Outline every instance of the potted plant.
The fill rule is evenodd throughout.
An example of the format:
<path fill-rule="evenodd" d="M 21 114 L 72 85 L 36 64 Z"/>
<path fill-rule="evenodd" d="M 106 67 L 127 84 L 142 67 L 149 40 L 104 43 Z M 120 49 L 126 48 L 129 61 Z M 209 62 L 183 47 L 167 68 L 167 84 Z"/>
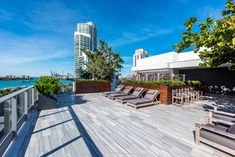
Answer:
<path fill-rule="evenodd" d="M 60 89 L 61 85 L 61 84 L 58 79 L 55 78 L 50 76 L 42 76 L 41 78 L 34 83 L 34 85 L 37 91 L 39 92 L 38 107 L 39 110 L 44 109 L 46 109 L 55 108 L 57 103 L 57 95 L 56 95 Z"/>

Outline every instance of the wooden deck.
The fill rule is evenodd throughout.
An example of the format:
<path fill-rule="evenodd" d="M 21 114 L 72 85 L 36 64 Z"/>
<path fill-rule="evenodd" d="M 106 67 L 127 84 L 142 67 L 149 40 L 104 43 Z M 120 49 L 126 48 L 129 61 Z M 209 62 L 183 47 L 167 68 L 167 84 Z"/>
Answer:
<path fill-rule="evenodd" d="M 204 145 L 197 146 L 194 142 L 194 131 L 196 122 L 203 123 L 207 114 L 201 107 L 202 103 L 201 100 L 196 104 L 181 108 L 176 106 L 168 105 L 170 106 L 163 105 L 153 106 L 142 108 L 136 110 L 106 98 L 98 94 L 87 94 L 74 97 L 60 97 L 60 108 L 41 111 L 33 132 L 25 154 L 26 157 L 47 156 L 62 157 L 108 156 L 107 157 L 121 156 L 156 157 L 223 157 L 228 155 Z"/>

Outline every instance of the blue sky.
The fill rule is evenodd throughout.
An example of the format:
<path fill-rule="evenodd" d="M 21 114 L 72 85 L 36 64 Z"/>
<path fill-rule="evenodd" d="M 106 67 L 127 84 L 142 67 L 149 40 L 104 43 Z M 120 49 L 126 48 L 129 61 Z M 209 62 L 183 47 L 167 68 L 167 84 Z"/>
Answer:
<path fill-rule="evenodd" d="M 208 16 L 219 18 L 220 12 L 224 7 L 226 0 L 131 0 L 43 0 L 0 0 L 0 75 L 13 74 L 17 75 L 26 74 L 36 76 L 49 74 L 51 69 L 58 72 L 73 73 L 74 69 L 73 34 L 76 29 L 76 24 L 80 22 L 85 22 L 92 21 L 96 23 L 98 31 L 98 37 L 106 41 L 117 52 L 122 52 L 122 56 L 126 62 L 123 65 L 122 74 L 126 75 L 131 72 L 132 56 L 136 48 L 144 48 L 152 55 L 172 51 L 171 46 L 177 43 L 180 39 L 180 35 L 184 30 L 183 22 L 190 17 L 198 17 L 200 22 Z"/>

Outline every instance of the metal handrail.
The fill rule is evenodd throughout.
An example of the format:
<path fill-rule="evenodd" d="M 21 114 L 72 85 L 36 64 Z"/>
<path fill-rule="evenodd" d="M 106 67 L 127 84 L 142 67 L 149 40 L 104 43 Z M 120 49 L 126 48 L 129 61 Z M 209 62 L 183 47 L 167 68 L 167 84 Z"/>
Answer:
<path fill-rule="evenodd" d="M 2 97 L 0 97 L 0 103 L 1 103 L 7 100 L 20 94 L 23 92 L 27 91 L 29 89 L 35 87 L 33 85 L 28 87 L 27 87 L 12 93 L 4 96 Z"/>
<path fill-rule="evenodd" d="M 3 154 L 7 149 L 7 148 L 14 139 L 15 137 L 15 135 L 19 129 L 23 124 L 25 120 L 25 119 L 31 112 L 30 108 L 35 105 L 35 103 L 38 99 L 38 94 L 35 90 L 34 86 L 31 86 L 27 87 L 12 93 L 4 96 L 0 98 L 0 105 L 4 105 L 4 102 L 11 100 L 10 105 L 11 103 L 11 107 L 10 110 L 11 114 L 7 115 L 11 120 L 10 126 L 10 130 L 7 132 L 6 133 L 1 140 L 0 147 L 0 156 L 4 155 Z M 17 109 L 18 105 L 17 96 L 21 94 L 23 94 L 23 100 L 22 98 L 23 104 L 23 112 L 25 113 L 22 113 L 21 117 L 17 117 Z M 0 106 L 3 107 L 5 106 Z M 5 117 L 5 112 L 4 115 Z"/>

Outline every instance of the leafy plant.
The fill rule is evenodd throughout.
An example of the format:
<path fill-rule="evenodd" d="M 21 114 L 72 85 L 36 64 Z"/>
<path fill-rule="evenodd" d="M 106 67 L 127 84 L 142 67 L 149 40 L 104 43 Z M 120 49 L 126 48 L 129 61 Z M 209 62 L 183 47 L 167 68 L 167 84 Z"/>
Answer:
<path fill-rule="evenodd" d="M 122 80 L 122 83 L 130 84 L 134 84 L 147 85 L 158 85 L 162 86 L 160 85 L 165 86 L 177 86 L 184 85 L 186 84 L 182 81 L 178 80 L 165 80 L 153 81 L 149 81 L 133 80 Z"/>
<path fill-rule="evenodd" d="M 76 82 L 97 82 L 108 83 L 110 81 L 104 80 L 94 80 L 86 79 L 82 79 L 80 80 L 76 80 Z"/>
<path fill-rule="evenodd" d="M 10 94 L 19 90 L 23 88 L 21 87 L 17 87 L 19 88 L 12 89 L 8 89 L 0 90 L 0 97 Z"/>
<path fill-rule="evenodd" d="M 197 18 L 191 18 L 184 23 L 186 28 L 186 32 L 182 33 L 182 42 L 178 42 L 178 44 L 172 47 L 178 52 L 181 52 L 187 48 L 192 47 L 195 53 L 199 52 L 199 55 L 202 61 L 201 66 L 208 67 L 215 67 L 225 63 L 231 63 L 230 69 L 235 69 L 235 4 L 233 0 L 229 0 L 225 5 L 226 9 L 222 13 L 222 18 L 218 20 L 212 19 L 214 18 L 209 17 L 203 22 L 198 24 L 199 30 L 201 31 L 197 32 L 193 31 L 194 25 L 197 24 Z"/>
<path fill-rule="evenodd" d="M 95 80 L 100 80 L 98 79 L 105 80 L 112 80 L 113 77 L 119 73 L 122 67 L 121 63 L 125 62 L 121 59 L 120 55 L 120 51 L 119 53 L 114 53 L 112 49 L 112 47 L 108 46 L 108 45 L 105 41 L 101 40 L 100 39 L 98 49 L 95 49 L 92 53 L 92 51 L 86 49 L 82 49 L 82 50 L 88 57 L 88 62 L 85 62 L 86 68 L 87 71 L 92 74 L 92 79 Z"/>
<path fill-rule="evenodd" d="M 79 79 L 91 79 L 92 78 L 92 74 L 85 69 L 80 68 L 76 70 L 76 73 L 79 77 Z"/>
<path fill-rule="evenodd" d="M 58 93 L 59 89 L 60 91 L 61 84 L 58 79 L 55 78 L 50 76 L 41 76 L 39 80 L 35 81 L 34 85 L 38 92 L 43 95 L 47 96 Z"/>

